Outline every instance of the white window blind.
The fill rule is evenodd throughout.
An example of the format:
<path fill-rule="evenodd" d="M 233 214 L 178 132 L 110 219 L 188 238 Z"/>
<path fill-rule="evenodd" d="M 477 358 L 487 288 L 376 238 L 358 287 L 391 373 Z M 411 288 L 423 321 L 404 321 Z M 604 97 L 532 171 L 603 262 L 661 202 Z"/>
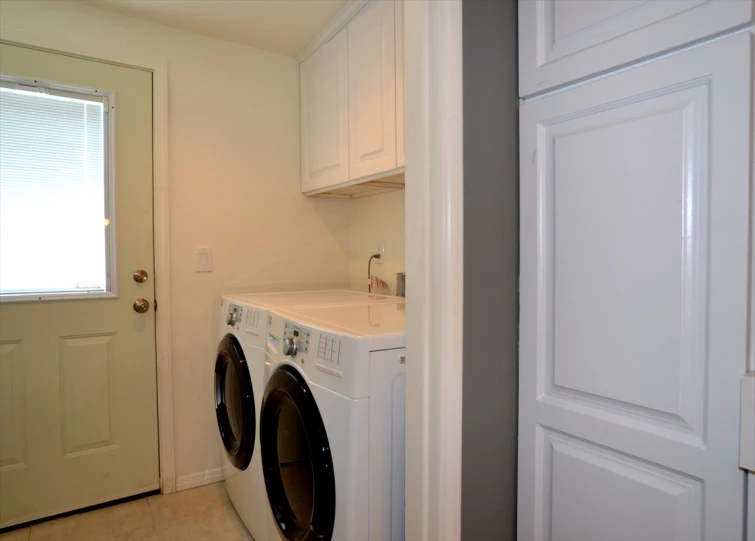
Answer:
<path fill-rule="evenodd" d="M 109 291 L 108 248 L 108 220 L 106 160 L 106 106 L 104 98 L 42 89 L 31 89 L 1 82 L 0 87 L 0 296 Z"/>

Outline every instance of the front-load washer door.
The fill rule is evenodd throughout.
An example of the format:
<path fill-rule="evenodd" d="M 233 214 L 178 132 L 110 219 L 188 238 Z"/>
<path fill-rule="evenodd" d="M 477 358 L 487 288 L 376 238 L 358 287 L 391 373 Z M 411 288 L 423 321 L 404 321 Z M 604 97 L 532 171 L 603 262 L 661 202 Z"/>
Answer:
<path fill-rule="evenodd" d="M 275 522 L 282 536 L 291 541 L 328 541 L 332 537 L 335 518 L 336 495 L 332 456 L 324 424 L 315 400 L 305 380 L 296 369 L 288 365 L 282 365 L 272 375 L 266 387 L 260 418 L 260 434 L 261 454 L 265 483 Z"/>
<path fill-rule="evenodd" d="M 230 461 L 237 469 L 245 470 L 251 462 L 254 446 L 256 425 L 256 411 L 252 383 L 245 355 L 237 339 L 232 335 L 226 335 L 219 344 L 215 366 L 215 406 L 219 432 Z"/>

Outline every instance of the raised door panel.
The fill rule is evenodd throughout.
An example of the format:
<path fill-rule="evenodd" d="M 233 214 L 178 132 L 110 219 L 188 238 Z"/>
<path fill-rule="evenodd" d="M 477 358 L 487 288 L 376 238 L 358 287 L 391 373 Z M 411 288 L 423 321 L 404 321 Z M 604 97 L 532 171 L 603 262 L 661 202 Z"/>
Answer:
<path fill-rule="evenodd" d="M 394 3 L 378 1 L 371 3 L 348 27 L 349 69 L 349 125 L 350 177 L 352 180 L 396 169 L 396 80 Z"/>
<path fill-rule="evenodd" d="M 342 183 L 349 180 L 348 101 L 348 76 L 347 31 L 343 30 L 304 61 L 300 65 L 301 85 L 301 129 L 302 163 L 302 191 L 305 192 Z"/>
<path fill-rule="evenodd" d="M 543 442 L 541 489 L 549 496 L 543 508 L 548 510 L 540 517 L 545 538 L 562 541 L 606 541 L 665 540 L 685 541 L 702 538 L 702 517 L 700 511 L 703 499 L 703 485 L 700 479 L 679 474 L 670 469 L 657 467 L 560 433 L 541 428 L 539 435 Z"/>
<path fill-rule="evenodd" d="M 403 33 L 404 29 L 403 22 L 404 4 L 404 0 L 396 0 L 395 6 L 396 62 L 396 139 L 397 157 L 396 161 L 397 167 L 405 166 L 404 119 L 404 37 Z"/>
<path fill-rule="evenodd" d="M 520 96 L 527 96 L 651 56 L 750 22 L 753 17 L 753 2 L 749 0 L 621 0 L 602 2 L 591 0 L 519 0 Z"/>
<path fill-rule="evenodd" d="M 747 359 L 748 191 L 751 153 L 751 35 L 741 34 L 523 105 L 521 112 L 521 225 L 519 538 L 524 539 L 737 539 L 742 538 L 744 477 L 738 466 L 739 381 Z"/>
<path fill-rule="evenodd" d="M 0 342 L 0 471 L 25 467 L 26 453 L 26 425 L 25 412 L 26 396 L 24 382 L 24 363 L 25 359 L 22 340 Z"/>

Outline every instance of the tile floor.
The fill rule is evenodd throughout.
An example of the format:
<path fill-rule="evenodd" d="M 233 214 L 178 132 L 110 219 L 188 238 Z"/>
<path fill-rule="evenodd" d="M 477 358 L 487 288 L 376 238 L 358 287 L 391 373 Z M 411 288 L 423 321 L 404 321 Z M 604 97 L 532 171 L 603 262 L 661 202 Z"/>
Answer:
<path fill-rule="evenodd" d="M 24 528 L 0 534 L 0 541 L 179 541 L 252 541 L 251 537 L 235 511 L 221 482 L 168 495 L 157 495 L 83 513 L 43 522 Z"/>

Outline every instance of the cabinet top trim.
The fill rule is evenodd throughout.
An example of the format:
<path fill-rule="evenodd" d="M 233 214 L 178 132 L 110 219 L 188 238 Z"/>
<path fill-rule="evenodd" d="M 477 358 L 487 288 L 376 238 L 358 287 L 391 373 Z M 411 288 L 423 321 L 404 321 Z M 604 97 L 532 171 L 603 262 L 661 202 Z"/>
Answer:
<path fill-rule="evenodd" d="M 326 43 L 332 39 L 340 30 L 344 28 L 347 24 L 370 0 L 349 0 L 323 31 L 306 47 L 301 52 L 297 58 L 300 63 Z"/>

